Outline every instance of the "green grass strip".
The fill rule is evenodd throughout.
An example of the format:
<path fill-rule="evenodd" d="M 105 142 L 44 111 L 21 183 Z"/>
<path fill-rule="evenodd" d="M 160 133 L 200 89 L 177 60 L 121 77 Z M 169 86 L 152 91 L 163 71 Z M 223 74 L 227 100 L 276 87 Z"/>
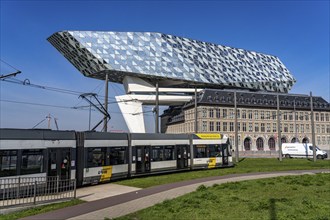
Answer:
<path fill-rule="evenodd" d="M 330 160 L 318 160 L 314 163 L 312 160 L 304 159 L 285 159 L 281 162 L 276 158 L 247 158 L 243 159 L 232 168 L 218 169 L 212 169 L 189 172 L 185 172 L 162 175 L 152 176 L 140 178 L 130 179 L 125 180 L 116 182 L 118 184 L 141 188 L 145 188 L 157 185 L 161 185 L 171 183 L 182 181 L 213 176 L 222 176 L 224 175 L 235 174 L 257 172 L 285 171 L 290 170 L 297 170 L 320 169 L 330 169 Z"/>
<path fill-rule="evenodd" d="M 0 215 L 0 220 L 13 220 L 23 218 L 25 217 L 39 214 L 44 213 L 55 210 L 67 207 L 72 206 L 79 204 L 84 203 L 84 201 L 78 199 L 74 199 L 74 200 L 63 202 L 45 205 L 40 206 L 20 211 L 15 212 L 8 214 Z"/>
<path fill-rule="evenodd" d="M 330 174 L 325 173 L 323 174 L 281 177 L 221 184 L 210 187 L 200 186 L 196 191 L 172 200 L 168 200 L 149 208 L 118 218 L 118 220 L 138 220 L 160 219 L 164 220 L 171 219 L 212 219 L 216 220 L 221 219 L 263 219 L 267 220 L 308 219 L 325 220 L 330 219 Z"/>

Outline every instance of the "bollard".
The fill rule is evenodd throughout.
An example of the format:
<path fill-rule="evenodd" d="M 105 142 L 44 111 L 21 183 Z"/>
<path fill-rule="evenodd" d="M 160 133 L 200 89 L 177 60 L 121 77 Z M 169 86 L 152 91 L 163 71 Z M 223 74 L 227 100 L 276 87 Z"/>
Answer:
<path fill-rule="evenodd" d="M 74 197 L 76 200 L 76 180 L 74 180 Z"/>

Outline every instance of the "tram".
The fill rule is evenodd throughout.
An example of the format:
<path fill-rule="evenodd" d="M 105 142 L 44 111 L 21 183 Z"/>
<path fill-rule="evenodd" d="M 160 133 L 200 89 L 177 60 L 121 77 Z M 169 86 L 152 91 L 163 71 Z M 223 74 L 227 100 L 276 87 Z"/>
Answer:
<path fill-rule="evenodd" d="M 0 129 L 0 179 L 14 177 L 44 177 L 57 176 L 61 179 L 76 179 L 78 186 L 94 184 L 139 176 L 145 176 L 164 173 L 233 166 L 231 152 L 231 146 L 227 136 L 218 133 L 206 134 L 153 134 L 131 133 L 121 133 L 65 131 L 56 131 L 40 129 Z"/>

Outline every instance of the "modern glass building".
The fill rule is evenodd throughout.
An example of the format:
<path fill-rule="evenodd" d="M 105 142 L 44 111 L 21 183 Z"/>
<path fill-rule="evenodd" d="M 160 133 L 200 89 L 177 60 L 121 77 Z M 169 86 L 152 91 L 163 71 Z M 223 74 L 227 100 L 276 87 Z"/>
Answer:
<path fill-rule="evenodd" d="M 156 81 L 168 85 L 179 87 L 220 88 L 235 88 L 288 93 L 295 81 L 293 77 L 278 57 L 247 50 L 234 48 L 166 34 L 150 32 L 107 32 L 85 31 L 61 31 L 49 36 L 48 41 L 58 50 L 83 74 L 88 77 L 104 79 L 105 74 L 109 74 L 109 81 L 122 83 L 125 76 L 134 76 L 152 82 Z"/>

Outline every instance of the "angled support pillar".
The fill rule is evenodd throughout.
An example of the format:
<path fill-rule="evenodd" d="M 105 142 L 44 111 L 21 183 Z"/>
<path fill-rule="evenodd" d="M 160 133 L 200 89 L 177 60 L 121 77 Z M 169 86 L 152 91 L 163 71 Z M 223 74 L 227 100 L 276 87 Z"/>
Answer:
<path fill-rule="evenodd" d="M 142 102 L 133 100 L 132 99 L 129 95 L 124 95 L 122 96 L 117 96 L 115 97 L 119 107 L 130 133 L 144 133 L 146 132 L 145 127 L 143 111 Z"/>

